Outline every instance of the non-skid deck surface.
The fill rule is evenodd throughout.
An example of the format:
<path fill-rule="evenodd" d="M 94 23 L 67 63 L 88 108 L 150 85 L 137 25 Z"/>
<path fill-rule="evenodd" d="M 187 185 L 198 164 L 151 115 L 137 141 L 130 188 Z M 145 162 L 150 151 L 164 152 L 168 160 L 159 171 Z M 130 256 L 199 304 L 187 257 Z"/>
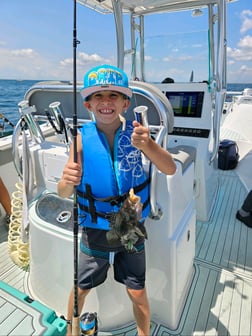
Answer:
<path fill-rule="evenodd" d="M 252 230 L 236 220 L 235 215 L 237 210 L 241 205 L 247 193 L 244 187 L 238 179 L 234 177 L 236 171 L 219 171 L 219 189 L 216 203 L 209 222 L 197 222 L 196 235 L 196 241 L 195 274 L 183 312 L 177 330 L 171 330 L 153 320 L 151 327 L 150 335 L 157 336 L 182 335 L 186 336 L 197 335 L 219 335 L 248 336 L 252 335 L 252 324 L 251 320 L 252 312 Z M 6 257 L 6 244 L 0 235 L 1 242 L 0 247 L 0 280 L 8 279 L 8 283 L 16 287 L 23 285 L 24 272 L 9 262 L 4 261 Z M 134 323 L 117 330 L 106 332 L 99 331 L 99 335 L 133 336 L 137 335 Z"/>
<path fill-rule="evenodd" d="M 7 242 L 8 232 L 5 226 L 4 225 L 0 225 L 0 280 L 1 280 L 9 284 L 15 288 L 19 290 L 24 291 L 24 282 L 25 276 L 27 272 L 23 270 L 14 264 L 10 258 L 8 251 L 8 244 Z"/>
<path fill-rule="evenodd" d="M 58 318 L 53 311 L 37 302 L 30 299 L 29 297 L 7 285 L 3 282 L 0 282 L 0 335 L 10 335 L 15 336 L 20 335 L 41 335 L 45 334 L 50 335 L 64 335 L 66 329 L 65 322 Z"/>
<path fill-rule="evenodd" d="M 238 271 L 245 275 L 251 275 L 252 267 L 252 237 L 251 230 L 241 223 L 236 220 L 235 216 L 238 209 L 241 205 L 246 196 L 246 192 L 238 179 L 233 179 L 231 175 L 235 173 L 231 171 L 220 173 L 220 185 L 217 202 L 210 220 L 207 224 L 199 222 L 197 224 L 197 232 L 196 255 L 197 259 L 231 271 Z"/>
<path fill-rule="evenodd" d="M 195 274 L 179 325 L 175 331 L 153 322 L 150 335 L 161 336 L 178 335 L 189 336 L 193 335 L 244 336 L 252 336 L 252 231 L 235 218 L 236 213 L 245 198 L 247 193 L 244 187 L 238 179 L 234 177 L 236 171 L 219 171 L 219 187 L 217 201 L 208 223 L 198 221 L 196 227 L 196 241 Z M 103 333 L 100 335 L 137 335 L 133 324 L 122 330 L 118 330 L 111 333 Z"/>

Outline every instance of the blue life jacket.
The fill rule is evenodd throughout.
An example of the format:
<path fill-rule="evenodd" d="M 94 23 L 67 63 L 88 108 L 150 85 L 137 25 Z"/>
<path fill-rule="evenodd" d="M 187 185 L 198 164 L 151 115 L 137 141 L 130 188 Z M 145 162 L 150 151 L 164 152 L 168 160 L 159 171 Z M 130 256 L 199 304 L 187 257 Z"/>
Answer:
<path fill-rule="evenodd" d="M 143 203 L 142 220 L 148 215 L 150 210 L 149 199 L 149 177 L 147 177 L 142 164 L 142 156 L 141 151 L 131 145 L 131 137 L 133 129 L 132 123 L 128 120 L 125 131 L 120 127 L 115 134 L 113 160 L 109 144 L 104 134 L 97 129 L 95 121 L 83 125 L 81 129 L 83 156 L 83 174 L 81 182 L 77 189 L 79 212 L 79 221 L 81 226 L 106 230 L 110 230 L 109 224 L 109 220 L 113 214 L 119 210 L 123 202 L 128 196 L 129 189 L 133 187 L 135 193 L 141 197 L 141 203 Z"/>

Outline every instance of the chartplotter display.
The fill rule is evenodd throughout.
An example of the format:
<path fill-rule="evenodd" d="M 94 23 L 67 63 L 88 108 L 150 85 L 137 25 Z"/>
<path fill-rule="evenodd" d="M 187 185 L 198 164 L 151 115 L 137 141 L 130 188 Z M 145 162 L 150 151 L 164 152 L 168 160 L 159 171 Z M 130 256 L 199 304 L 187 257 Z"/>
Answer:
<path fill-rule="evenodd" d="M 189 117 L 200 118 L 202 113 L 203 100 L 204 96 L 204 92 L 166 92 L 166 95 L 170 102 L 173 108 L 175 118 L 176 117 Z"/>

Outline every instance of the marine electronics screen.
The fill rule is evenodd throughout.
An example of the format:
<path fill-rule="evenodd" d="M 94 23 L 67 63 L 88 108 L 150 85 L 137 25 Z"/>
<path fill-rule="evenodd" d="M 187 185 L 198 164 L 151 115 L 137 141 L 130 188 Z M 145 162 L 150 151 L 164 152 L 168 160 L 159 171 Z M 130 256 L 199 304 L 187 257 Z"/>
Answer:
<path fill-rule="evenodd" d="M 189 117 L 200 118 L 202 113 L 203 100 L 204 96 L 204 92 L 166 92 L 166 95 L 170 102 L 173 108 L 175 118 L 176 117 Z"/>

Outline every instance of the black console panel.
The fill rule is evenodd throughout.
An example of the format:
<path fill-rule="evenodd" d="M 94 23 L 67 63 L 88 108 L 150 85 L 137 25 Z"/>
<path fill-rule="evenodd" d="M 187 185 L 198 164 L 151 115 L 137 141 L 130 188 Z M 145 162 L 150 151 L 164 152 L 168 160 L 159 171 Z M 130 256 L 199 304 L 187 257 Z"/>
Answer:
<path fill-rule="evenodd" d="M 207 138 L 209 137 L 210 130 L 208 129 L 189 128 L 181 127 L 174 127 L 172 133 L 168 133 L 171 135 L 186 136 L 192 137 Z"/>

